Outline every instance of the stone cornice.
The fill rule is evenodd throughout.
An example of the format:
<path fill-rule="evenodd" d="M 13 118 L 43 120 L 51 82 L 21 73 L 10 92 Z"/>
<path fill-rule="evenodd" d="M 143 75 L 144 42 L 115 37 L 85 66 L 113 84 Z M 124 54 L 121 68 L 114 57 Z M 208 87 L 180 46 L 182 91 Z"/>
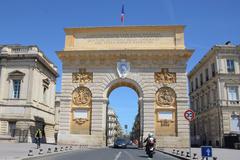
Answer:
<path fill-rule="evenodd" d="M 107 32 L 112 31 L 110 32 L 117 31 L 121 32 L 132 31 L 156 31 L 171 30 L 169 31 L 178 30 L 184 30 L 185 26 L 181 25 L 170 25 L 168 26 L 121 26 L 103 27 L 90 27 L 72 28 L 65 28 L 64 30 L 66 34 L 69 34 L 83 32 Z"/>
<path fill-rule="evenodd" d="M 178 57 L 180 57 L 188 59 L 192 54 L 195 51 L 192 49 L 163 49 L 159 50 L 82 50 L 62 51 L 57 51 L 57 53 L 58 57 L 62 60 L 64 60 L 64 58 L 71 57 L 92 58 L 96 57 L 98 60 L 100 56 L 102 59 L 103 57 L 114 56 L 121 58 L 125 58 L 133 56 L 147 56 L 148 58 L 153 57 L 151 58 L 162 57 L 166 57 L 170 59 L 174 57 L 180 58 Z"/>
<path fill-rule="evenodd" d="M 54 66 L 50 66 L 48 61 L 44 58 L 38 54 L 20 54 L 22 55 L 14 54 L 0 54 L 0 58 L 11 59 L 32 59 L 36 58 L 38 61 L 39 62 L 44 66 L 56 77 L 58 76 L 58 75 L 57 71 L 52 67 Z"/>

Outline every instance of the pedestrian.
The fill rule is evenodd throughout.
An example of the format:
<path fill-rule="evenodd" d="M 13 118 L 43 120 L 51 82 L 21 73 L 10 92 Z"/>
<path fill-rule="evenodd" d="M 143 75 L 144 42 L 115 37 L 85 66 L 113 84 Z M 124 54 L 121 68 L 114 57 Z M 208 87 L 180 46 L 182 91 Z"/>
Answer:
<path fill-rule="evenodd" d="M 40 142 L 42 137 L 42 133 L 40 129 L 37 129 L 35 134 L 35 138 L 37 145 L 37 149 L 40 148 Z"/>

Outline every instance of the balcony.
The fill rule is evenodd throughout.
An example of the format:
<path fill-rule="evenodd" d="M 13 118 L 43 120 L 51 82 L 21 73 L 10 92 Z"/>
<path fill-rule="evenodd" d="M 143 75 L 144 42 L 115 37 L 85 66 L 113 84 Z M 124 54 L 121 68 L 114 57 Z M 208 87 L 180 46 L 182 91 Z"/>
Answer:
<path fill-rule="evenodd" d="M 219 100 L 219 105 L 222 106 L 240 106 L 240 100 Z"/>

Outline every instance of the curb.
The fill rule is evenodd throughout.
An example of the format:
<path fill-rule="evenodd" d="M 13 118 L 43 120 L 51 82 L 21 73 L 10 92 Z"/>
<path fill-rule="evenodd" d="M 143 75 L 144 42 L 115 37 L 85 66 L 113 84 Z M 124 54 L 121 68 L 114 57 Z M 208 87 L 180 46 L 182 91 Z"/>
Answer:
<path fill-rule="evenodd" d="M 180 156 L 167 152 L 160 150 L 156 150 L 158 151 L 171 156 L 178 158 L 182 160 L 190 160 L 190 158 L 188 158 Z"/>
<path fill-rule="evenodd" d="M 22 160 L 32 160 L 36 158 L 40 158 L 41 157 L 42 158 L 54 155 L 58 154 L 67 153 L 68 153 L 80 150 L 80 151 L 84 151 L 83 150 L 78 148 L 78 149 L 69 150 L 65 151 L 66 150 L 62 151 L 49 153 L 47 153 L 43 155 L 38 155 L 26 157 L 21 159 Z"/>

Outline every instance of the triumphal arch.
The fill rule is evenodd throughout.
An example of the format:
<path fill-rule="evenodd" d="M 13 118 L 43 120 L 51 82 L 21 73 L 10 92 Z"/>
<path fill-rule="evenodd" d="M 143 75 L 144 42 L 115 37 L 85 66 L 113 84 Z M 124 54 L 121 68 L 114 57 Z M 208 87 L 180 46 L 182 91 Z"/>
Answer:
<path fill-rule="evenodd" d="M 189 147 L 189 123 L 185 120 L 183 115 L 185 110 L 189 109 L 187 89 L 186 63 L 194 50 L 184 48 L 184 26 L 124 26 L 120 27 L 98 27 L 76 28 L 66 28 L 65 46 L 63 50 L 57 52 L 58 56 L 61 60 L 63 69 L 62 76 L 62 91 L 60 111 L 60 116 L 58 140 L 58 144 L 69 144 L 93 146 L 97 146 L 101 147 L 106 145 L 106 113 L 108 102 L 108 96 L 113 89 L 122 86 L 126 86 L 135 90 L 139 98 L 139 109 L 140 141 L 147 136 L 148 132 L 153 132 L 157 139 L 157 147 Z"/>

